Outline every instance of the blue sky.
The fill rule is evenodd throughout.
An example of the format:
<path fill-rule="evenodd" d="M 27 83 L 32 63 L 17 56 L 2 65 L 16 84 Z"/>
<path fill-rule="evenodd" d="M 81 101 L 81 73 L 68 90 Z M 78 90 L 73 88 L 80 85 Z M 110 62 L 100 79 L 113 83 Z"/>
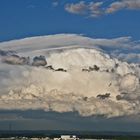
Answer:
<path fill-rule="evenodd" d="M 84 34 L 88 36 L 100 38 L 111 38 L 123 36 L 132 36 L 133 38 L 138 40 L 140 35 L 139 28 L 140 30 L 140 11 L 137 9 L 122 9 L 112 13 L 103 15 L 96 17 L 89 17 L 89 15 L 79 14 L 73 13 L 65 8 L 67 4 L 75 4 L 80 2 L 80 0 L 39 0 L 41 1 L 35 0 L 0 0 L 0 41 L 10 40 L 13 39 L 27 37 L 31 36 L 44 35 L 62 33 L 71 33 Z M 110 0 L 110 1 L 106 0 L 104 3 L 103 8 L 109 6 L 114 1 Z M 88 0 L 83 4 L 87 5 L 91 2 L 97 2 L 97 0 Z M 52 4 L 57 1 L 56 5 Z"/>

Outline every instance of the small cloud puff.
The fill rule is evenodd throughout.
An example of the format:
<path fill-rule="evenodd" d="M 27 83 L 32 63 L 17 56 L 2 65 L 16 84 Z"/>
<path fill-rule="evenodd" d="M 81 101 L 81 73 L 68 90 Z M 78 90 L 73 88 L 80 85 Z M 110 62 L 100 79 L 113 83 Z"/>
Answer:
<path fill-rule="evenodd" d="M 30 58 L 28 57 L 21 57 L 17 55 L 13 54 L 12 55 L 6 56 L 3 57 L 1 61 L 4 63 L 16 65 L 22 65 L 29 64 Z"/>
<path fill-rule="evenodd" d="M 82 14 L 93 17 L 97 17 L 101 15 L 102 15 L 102 10 L 99 8 L 102 6 L 103 2 L 99 2 L 93 3 L 95 2 L 89 2 L 91 3 L 87 4 L 83 1 L 78 2 L 80 3 L 77 3 L 73 4 L 75 3 L 67 4 L 65 6 L 65 10 L 70 13 L 77 14 Z"/>
<path fill-rule="evenodd" d="M 140 10 L 140 0 L 120 0 L 115 1 L 106 6 L 105 8 L 104 4 L 105 2 L 104 1 L 96 2 L 90 2 L 80 1 L 76 3 L 69 3 L 65 5 L 65 10 L 70 13 L 75 14 L 81 14 L 79 15 L 83 14 L 89 17 L 98 17 L 104 15 L 110 14 L 118 11 L 123 9 L 134 10 Z"/>
<path fill-rule="evenodd" d="M 47 65 L 47 62 L 45 56 L 40 55 L 39 57 L 37 56 L 33 58 L 33 61 L 32 65 L 35 66 L 43 66 Z"/>

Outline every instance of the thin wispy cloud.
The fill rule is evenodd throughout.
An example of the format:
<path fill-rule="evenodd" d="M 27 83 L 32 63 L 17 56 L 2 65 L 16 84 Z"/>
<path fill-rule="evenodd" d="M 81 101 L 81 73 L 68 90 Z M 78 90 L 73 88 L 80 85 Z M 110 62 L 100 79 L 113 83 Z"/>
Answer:
<path fill-rule="evenodd" d="M 132 10 L 140 10 L 140 0 L 121 0 L 123 1 L 118 1 L 111 3 L 107 9 L 106 8 L 106 13 L 108 13 L 108 14 L 116 12 L 123 9 Z"/>
<path fill-rule="evenodd" d="M 102 11 L 101 7 L 103 3 L 104 2 L 99 2 L 93 3 L 95 2 L 86 3 L 83 1 L 78 2 L 80 3 L 74 3 L 76 4 L 72 3 L 70 5 L 70 3 L 65 5 L 65 10 L 70 13 L 77 14 L 81 14 L 88 15 L 92 17 L 97 17 L 101 15 L 102 15 Z"/>
<path fill-rule="evenodd" d="M 84 1 L 80 1 L 79 3 L 73 4 L 75 3 L 67 4 L 66 3 L 65 10 L 67 11 L 74 14 L 85 14 L 86 13 L 88 9 L 88 5 L 86 5 Z"/>
<path fill-rule="evenodd" d="M 53 7 L 57 7 L 59 3 L 57 2 L 59 1 L 54 1 L 52 4 Z"/>
<path fill-rule="evenodd" d="M 105 1 L 93 2 L 80 1 L 77 3 L 67 3 L 65 6 L 65 10 L 70 13 L 74 14 L 85 15 L 89 17 L 99 17 L 99 16 L 111 14 L 124 9 L 124 10 L 128 9 L 126 10 L 140 10 L 140 0 L 124 0 L 118 1 L 120 0 L 116 1 L 115 1 L 106 6 L 104 6 L 104 2 L 106 5 L 106 2 Z"/>

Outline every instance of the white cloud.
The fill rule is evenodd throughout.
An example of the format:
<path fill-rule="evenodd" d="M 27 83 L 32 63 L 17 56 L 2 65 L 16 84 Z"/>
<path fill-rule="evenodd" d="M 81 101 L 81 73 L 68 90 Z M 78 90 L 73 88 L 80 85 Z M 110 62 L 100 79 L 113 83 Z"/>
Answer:
<path fill-rule="evenodd" d="M 69 12 L 69 13 L 78 14 L 82 14 L 93 17 L 97 17 L 101 15 L 102 15 L 102 10 L 99 8 L 102 6 L 103 2 L 95 2 L 97 3 L 92 2 L 88 3 L 88 4 L 83 1 L 78 2 L 80 3 L 77 3 L 73 4 L 75 3 L 67 4 L 65 6 L 65 10 Z"/>
<path fill-rule="evenodd" d="M 109 14 L 120 10 L 124 8 L 125 8 L 126 4 L 125 6 L 125 3 L 117 1 L 118 2 L 111 3 L 109 7 L 107 8 L 106 13 Z"/>
<path fill-rule="evenodd" d="M 103 13 L 103 9 L 102 11 L 101 7 L 103 4 L 103 2 L 95 2 L 97 3 L 92 2 L 89 4 L 90 16 L 93 17 L 97 17 L 102 15 Z"/>
<path fill-rule="evenodd" d="M 110 56 L 104 53 L 101 49 L 111 48 L 117 50 L 122 48 L 131 49 L 136 42 L 132 42 L 130 37 L 124 37 L 113 39 L 94 39 L 78 35 L 61 34 L 59 35 L 55 35 L 35 37 L 0 43 L 1 50 L 3 50 L 1 54 L 7 54 L 10 50 L 16 52 L 20 56 L 28 56 L 32 57 L 42 55 L 46 57 L 48 65 L 52 65 L 55 69 L 62 68 L 67 72 L 61 71 L 50 70 L 43 66 L 39 67 L 35 67 L 27 65 L 11 65 L 3 63 L 0 63 L 0 86 L 1 90 L 0 95 L 0 109 L 18 109 L 22 110 L 31 109 L 42 109 L 46 111 L 53 110 L 53 111 L 62 112 L 77 111 L 81 116 L 100 115 L 104 115 L 110 117 L 138 114 L 140 107 L 139 99 L 140 95 L 140 88 L 139 84 L 140 72 L 140 68 L 135 64 L 129 64 L 125 62 L 121 62 L 114 58 L 110 58 Z M 90 72 L 82 71 L 82 69 L 89 69 L 89 66 L 93 68 L 95 64 L 99 67 L 98 71 L 94 70 Z M 110 93 L 110 97 L 103 100 L 96 97 L 98 95 L 106 95 L 106 93 Z M 119 95 L 122 99 L 120 100 L 115 99 Z M 125 96 L 122 92 L 126 92 Z"/>
<path fill-rule="evenodd" d="M 120 0 L 122 1 L 117 1 L 110 4 L 111 5 L 107 8 L 106 12 L 109 13 L 113 13 L 122 9 L 125 9 L 136 10 L 134 9 L 139 10 L 140 8 L 140 0 Z"/>
<path fill-rule="evenodd" d="M 104 4 L 105 2 L 104 1 L 96 2 L 92 2 L 80 1 L 76 3 L 69 3 L 65 5 L 65 10 L 70 13 L 75 14 L 83 14 L 89 17 L 98 17 L 104 15 L 110 14 L 118 11 L 123 9 L 132 10 L 140 10 L 140 0 L 116 0 L 105 7 Z"/>
<path fill-rule="evenodd" d="M 66 3 L 65 10 L 71 13 L 78 14 L 86 14 L 87 10 L 88 10 L 88 6 L 86 5 L 84 1 L 80 1 L 80 2 L 75 4 L 71 3 L 72 4 L 67 4 Z"/>

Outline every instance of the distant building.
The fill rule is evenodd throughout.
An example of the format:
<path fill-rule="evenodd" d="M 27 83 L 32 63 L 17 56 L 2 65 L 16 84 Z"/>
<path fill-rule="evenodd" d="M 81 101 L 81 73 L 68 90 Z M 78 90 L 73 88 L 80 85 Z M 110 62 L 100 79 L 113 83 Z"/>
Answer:
<path fill-rule="evenodd" d="M 61 137 L 59 138 L 54 138 L 54 140 L 79 140 L 79 138 L 78 138 L 74 135 L 61 135 Z"/>

